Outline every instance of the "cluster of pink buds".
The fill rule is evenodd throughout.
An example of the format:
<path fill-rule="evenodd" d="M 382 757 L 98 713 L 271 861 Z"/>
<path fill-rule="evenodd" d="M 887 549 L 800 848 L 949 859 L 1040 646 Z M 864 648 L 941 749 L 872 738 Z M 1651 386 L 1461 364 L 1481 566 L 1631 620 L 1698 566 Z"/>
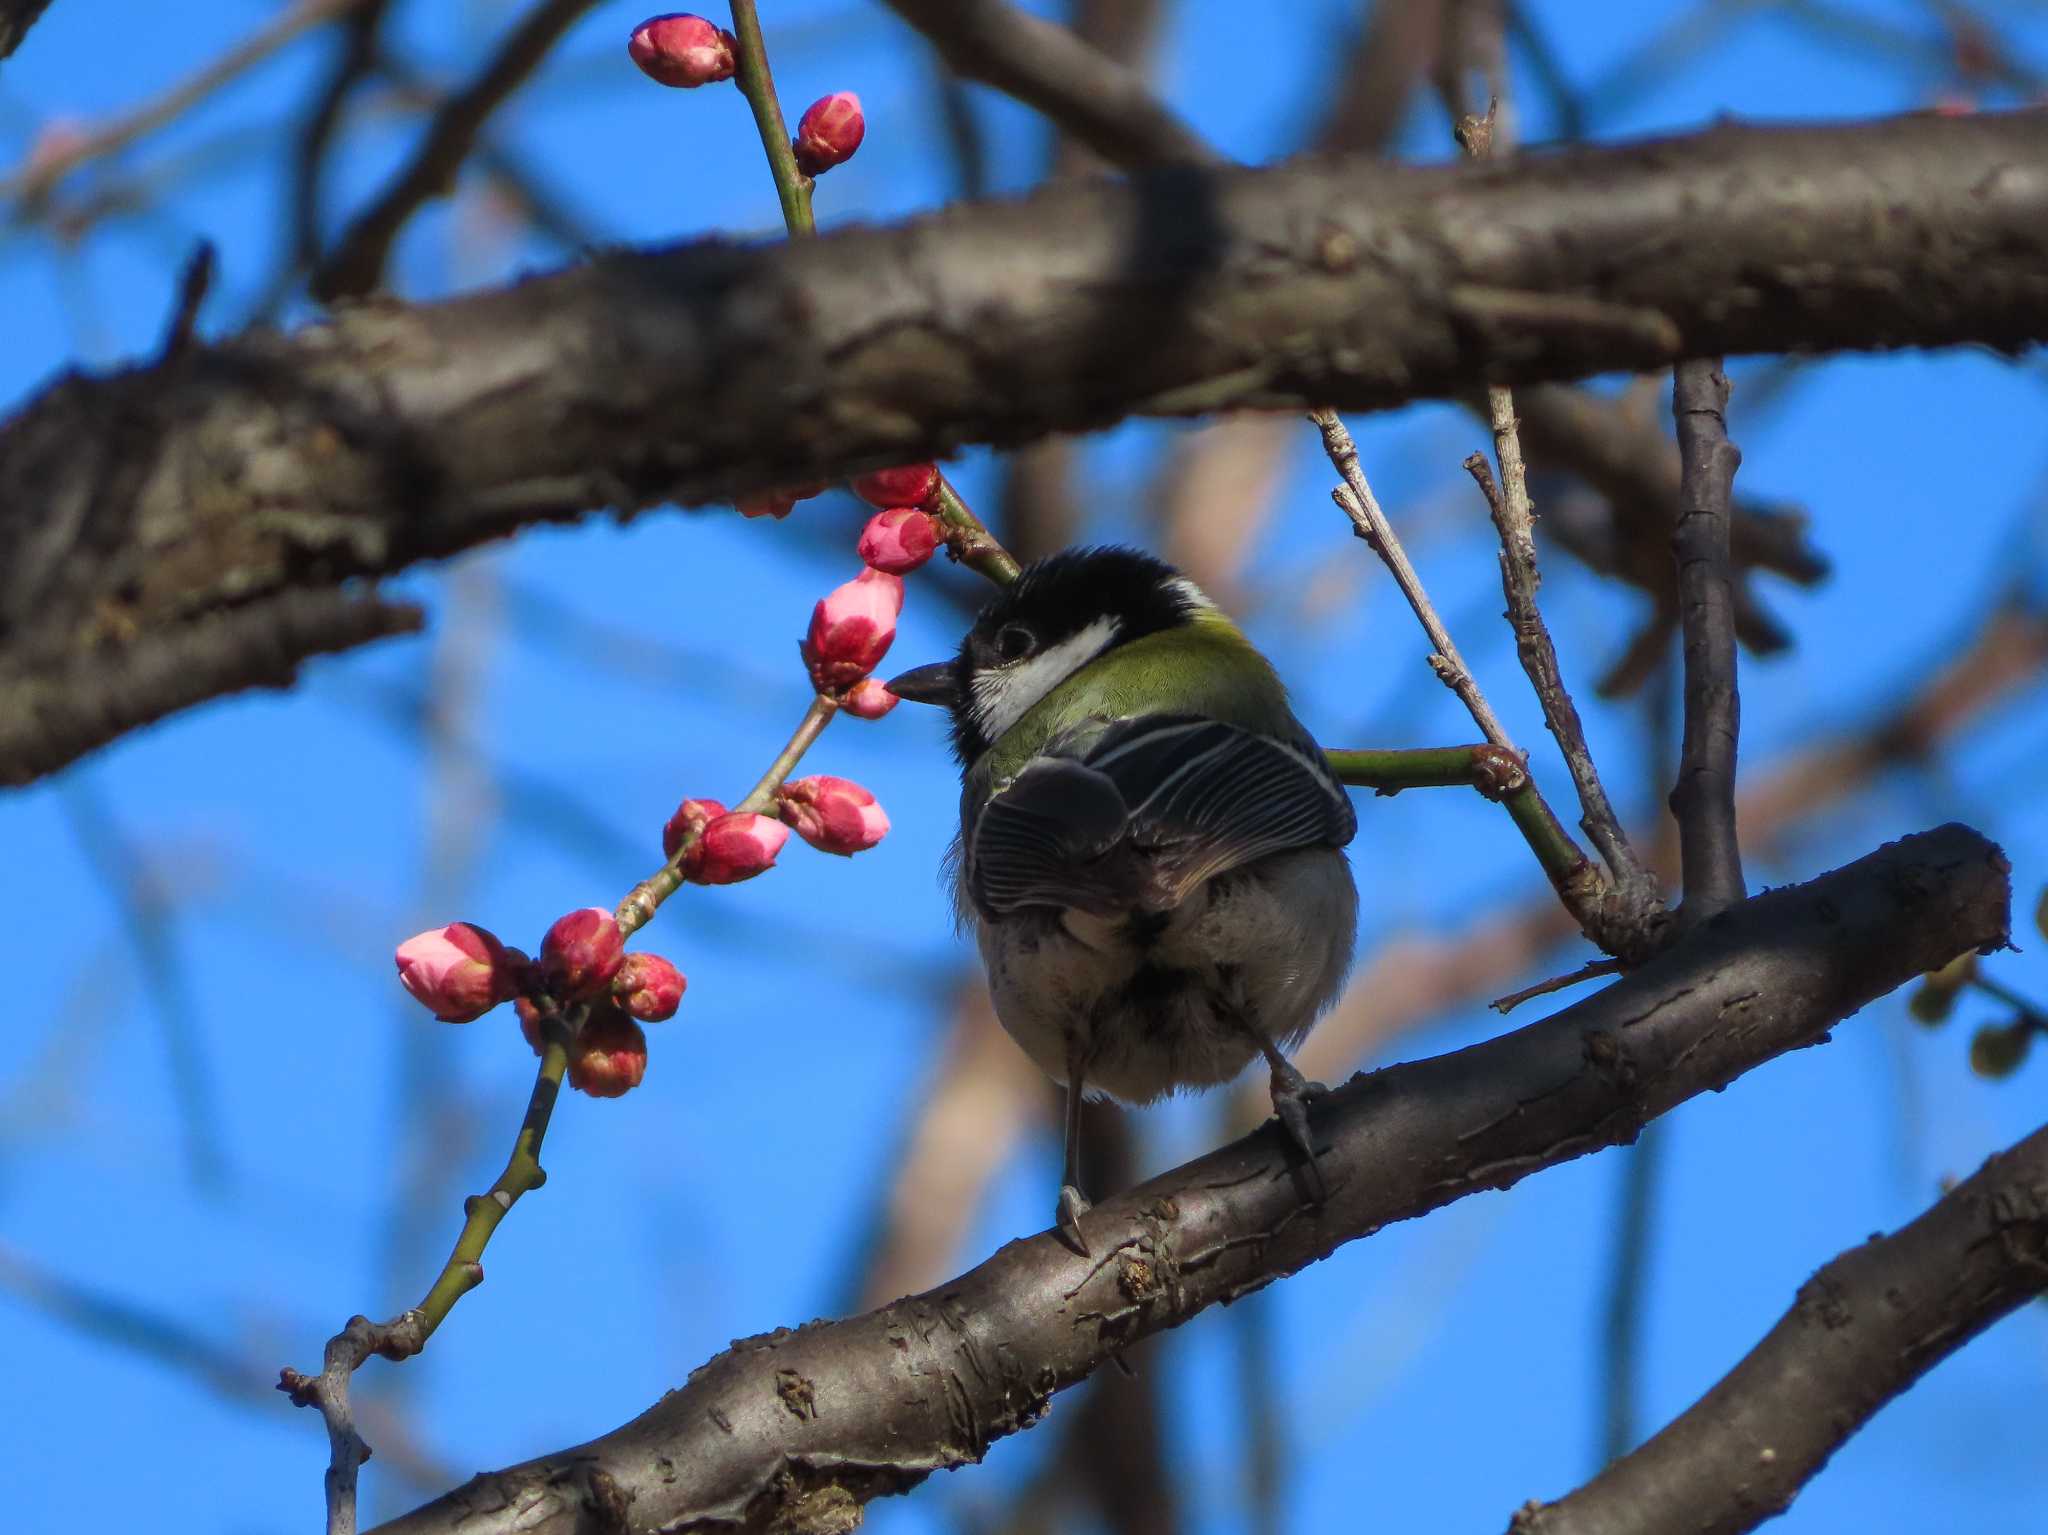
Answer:
<path fill-rule="evenodd" d="M 733 884 L 752 878 L 771 868 L 787 837 L 787 831 L 771 818 L 748 812 L 728 812 L 721 802 L 709 799 L 685 799 L 663 827 L 662 842 L 665 856 L 673 861 L 681 852 L 683 877 L 693 882 L 710 885 Z"/>
<path fill-rule="evenodd" d="M 646 1039 L 638 1025 L 674 1016 L 688 984 L 671 961 L 655 954 L 624 951 L 624 933 L 610 911 L 593 906 L 568 913 L 547 929 L 537 964 L 474 924 L 460 923 L 417 935 L 399 946 L 396 955 L 401 983 L 439 1019 L 467 1023 L 506 999 L 514 1001 L 522 1032 L 537 1055 L 544 1049 L 542 1018 L 559 1004 L 580 1004 L 588 1013 L 570 1044 L 567 1076 L 571 1085 L 594 1096 L 617 1097 L 639 1084 L 646 1069 Z"/>
<path fill-rule="evenodd" d="M 731 79 L 737 70 L 738 43 L 734 35 L 699 15 L 667 12 L 640 23 L 629 36 L 628 53 L 636 65 L 659 84 L 677 88 L 694 88 Z M 851 158 L 863 141 L 865 126 L 860 100 L 853 92 L 841 91 L 822 97 L 803 112 L 791 147 L 801 174 L 813 178 Z"/>
<path fill-rule="evenodd" d="M 868 521 L 859 539 L 858 552 L 868 567 L 890 574 L 905 575 L 923 566 L 943 543 L 943 529 L 934 512 L 942 480 L 934 464 L 926 462 L 880 471 L 857 478 L 851 483 L 856 496 L 881 509 Z"/>

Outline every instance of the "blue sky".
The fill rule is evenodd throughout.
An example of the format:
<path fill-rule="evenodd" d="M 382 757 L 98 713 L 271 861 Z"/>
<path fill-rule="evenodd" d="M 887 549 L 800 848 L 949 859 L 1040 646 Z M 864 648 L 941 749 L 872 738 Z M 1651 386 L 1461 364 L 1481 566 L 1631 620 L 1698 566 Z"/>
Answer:
<path fill-rule="evenodd" d="M 671 511 L 550 530 L 403 578 L 435 615 L 429 634 L 312 665 L 298 691 L 209 704 L 0 802 L 0 929 L 16 935 L 12 1055 L 0 1069 L 0 1311 L 11 1341 L 0 1493 L 20 1529 L 55 1528 L 108 1475 L 148 1490 L 165 1532 L 302 1530 L 318 1517 L 324 1437 L 263 1385 L 356 1311 L 387 1312 L 418 1297 L 455 1231 L 459 1199 L 496 1173 L 532 1074 L 508 1014 L 459 1030 L 431 1024 L 392 984 L 391 945 L 429 922 L 469 917 L 526 946 L 564 909 L 612 900 L 659 859 L 658 827 L 683 794 L 737 795 L 768 761 L 807 701 L 792 649 L 814 597 L 852 572 L 860 512 L 835 493 L 779 525 Z M 505 1223 L 474 1292 L 418 1360 L 360 1378 L 416 1425 L 419 1450 L 456 1476 L 585 1439 L 629 1417 L 733 1337 L 842 1310 L 866 1219 L 945 1043 L 951 986 L 973 959 L 951 930 L 936 876 L 954 796 L 939 720 L 908 709 L 831 730 L 810 763 L 872 786 L 896 823 L 882 847 L 847 863 L 793 846 L 771 878 L 681 897 L 646 935 L 691 976 L 683 1012 L 656 1030 L 646 1086 L 617 1103 L 567 1098 L 545 1154 L 552 1181 Z M 1290 1457 L 1283 1525 L 1319 1529 L 1368 1505 L 1384 1527 L 1493 1532 L 1524 1499 L 1562 1493 L 1596 1468 L 1606 1274 L 1626 1153 L 1607 1152 L 1355 1245 L 1263 1296 Z M 2008 589 L 2045 598 L 2042 369 L 1972 352 L 1822 363 L 1751 413 L 1764 370 L 1735 369 L 1742 490 L 1804 505 L 1836 575 L 1816 590 L 1764 585 L 1799 641 L 1789 657 L 1744 665 L 1744 765 L 1759 772 L 1817 732 L 1853 731 L 1929 675 Z M 1967 1023 L 1920 1031 L 1894 999 L 1660 1126 L 1662 1169 L 1645 1293 L 1644 1418 L 1662 1423 L 1736 1360 L 1826 1257 L 1919 1211 L 1953 1177 L 2041 1123 L 2048 1060 L 1991 1084 L 1966 1069 Z M 310 36 L 71 189 L 145 187 L 149 207 L 60 242 L 44 226 L 0 225 L 0 410 L 71 364 L 112 365 L 153 348 L 190 244 L 212 238 L 223 273 L 201 329 L 228 332 L 257 311 L 281 249 L 287 126 L 334 42 Z M 640 11 L 599 5 L 496 129 L 597 241 L 772 232 L 775 202 L 738 94 L 663 92 L 630 69 L 622 43 Z M 1931 36 L 1930 6 L 1845 4 L 1865 32 L 1746 9 L 1668 73 L 1626 63 L 1684 7 L 1549 4 L 1533 7 L 1571 81 L 1628 80 L 1594 122 L 1600 137 L 1692 128 L 1716 116 L 1848 117 L 1923 107 L 1946 85 L 1932 59 L 1887 51 L 1886 32 Z M 1784 1529 L 2036 1528 L 2048 1489 L 2048 1308 L 2034 1306 L 1964 1351 L 1852 1441 L 1787 1516 Z M 1470 737 L 1391 589 L 1333 511 L 1306 426 L 1247 571 L 1248 621 L 1330 743 L 1420 745 Z M 893 218 L 946 201 L 954 185 L 923 51 L 879 6 L 763 5 L 785 106 L 850 87 L 867 105 L 866 145 L 818 188 L 823 223 Z M 1962 734 L 1939 760 L 1828 807 L 1749 861 L 1752 885 L 1794 881 L 1941 819 L 1966 818 L 2007 846 L 2023 910 L 2048 878 L 2048 817 L 2036 788 L 2048 709 L 2033 686 Z M 274 13 L 246 0 L 158 8 L 59 0 L 0 74 L 0 167 L 55 121 L 98 122 L 182 78 Z M 1354 423 L 1380 495 L 1517 739 L 1544 740 L 1497 611 L 1487 527 L 1456 464 L 1482 437 L 1461 413 L 1422 407 Z M 1283 155 L 1318 111 L 1342 3 L 1306 3 L 1245 46 L 1245 8 L 1189 0 L 1158 52 L 1158 86 L 1213 142 L 1250 161 Z M 1454 936 L 1538 884 L 1504 817 L 1447 790 L 1360 803 L 1364 955 L 1395 936 Z M 1192 1530 L 1245 1527 L 1233 1313 L 1204 1316 L 1157 1353 Z M 1594 704 L 1589 682 L 1633 634 L 1643 603 L 1554 556 L 1544 598 L 1610 784 L 1638 812 L 1652 802 L 1643 708 Z M 400 242 L 394 282 L 415 298 L 493 282 L 568 254 L 515 232 L 469 181 Z M 1144 539 L 1144 488 L 1180 430 L 1142 423 L 1080 445 L 1091 535 Z M 939 1532 L 1028 1478 L 1054 1441 L 1040 1430 L 869 1514 L 878 1531 Z M 1046 1223 L 1058 1152 L 1042 1135 L 1008 1158 L 953 1266 Z M 402 6 L 399 42 L 430 77 L 456 79 L 517 8 Z M 374 192 L 419 131 L 387 98 L 350 121 L 328 221 Z M 1005 191 L 1037 175 L 1046 135 L 1029 112 L 975 92 Z M 1167 1166 L 1215 1141 L 1216 1104 L 1197 1099 L 1138 1114 L 1148 1165 Z M 893 660 L 932 659 L 957 637 L 962 609 L 917 577 Z M 1389 1059 L 1436 1052 L 1501 1027 L 1468 1007 L 1393 1040 Z M 2014 4 L 1986 8 L 2035 67 L 2048 67 L 2048 21 Z M 2048 997 L 2048 968 L 2024 932 L 1999 977 Z M 370 1508 L 392 1514 L 418 1497 L 380 1458 L 366 1473 Z M 1403 148 L 1447 153 L 1432 104 L 1417 100 Z M 952 471 L 970 500 L 994 496 L 991 461 L 969 454 Z M 1561 802 L 1564 774 L 1538 746 L 1537 773 Z M 181 1337 L 219 1369 L 213 1386 L 180 1354 Z M 1533 97 L 1528 136 L 1554 131 Z"/>

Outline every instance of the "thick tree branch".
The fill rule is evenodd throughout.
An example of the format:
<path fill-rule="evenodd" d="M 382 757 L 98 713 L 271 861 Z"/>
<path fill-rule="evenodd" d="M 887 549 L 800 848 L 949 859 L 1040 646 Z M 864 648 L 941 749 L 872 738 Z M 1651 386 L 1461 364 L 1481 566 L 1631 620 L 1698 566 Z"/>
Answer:
<path fill-rule="evenodd" d="M 1683 896 L 1679 914 L 1681 923 L 1702 921 L 1746 895 L 1736 823 L 1735 776 L 1740 714 L 1730 554 L 1732 482 L 1741 454 L 1728 439 L 1724 417 L 1730 388 L 1717 359 L 1684 361 L 1675 369 L 1674 402 L 1682 477 L 1679 514 L 1671 540 L 1677 567 L 1684 670 L 1683 737 L 1678 775 L 1669 801 L 1679 829 Z"/>
<path fill-rule="evenodd" d="M 17 49 L 29 30 L 47 7 L 51 0 L 0 0 L 0 60 L 8 57 Z"/>
<path fill-rule="evenodd" d="M 1280 1137 L 1267 1128 L 1098 1206 L 1085 1220 L 1096 1259 L 1078 1259 L 1049 1233 L 1011 1244 L 955 1282 L 848 1321 L 780 1331 L 734 1345 L 631 1424 L 578 1448 L 481 1477 L 387 1527 L 387 1535 L 560 1535 L 591 1528 L 640 1532 L 716 1525 L 801 1531 L 850 1528 L 860 1503 L 981 1457 L 991 1443 L 1041 1417 L 1054 1393 L 1085 1377 L 1129 1343 L 1268 1284 L 1360 1236 L 1484 1188 L 1503 1188 L 1542 1168 L 1633 1137 L 1647 1120 L 1790 1049 L 1817 1042 L 1857 1007 L 1959 952 L 2005 942 L 2009 891 L 2005 859 L 1977 833 L 1952 825 L 1902 840 L 1834 873 L 1745 902 L 1599 994 L 1533 1026 L 1454 1053 L 1356 1078 L 1318 1106 L 1315 1125 L 1328 1202 L 1308 1205 Z"/>
<path fill-rule="evenodd" d="M 429 307 L 367 306 L 291 336 L 258 333 L 111 377 L 64 379 L 0 430 L 0 719 L 20 719 L 19 692 L 74 664 L 109 606 L 144 650 L 197 612 L 406 565 L 595 507 L 720 500 L 986 441 L 1006 445 L 1141 414 L 1191 414 L 1243 406 L 1376 408 L 1474 385 L 1668 365 L 1679 353 L 1983 343 L 2016 349 L 2048 334 L 2048 111 L 2001 116 L 1904 118 L 1844 128 L 1718 129 L 1686 139 L 1418 170 L 1340 158 L 1256 171 L 1182 170 L 1051 187 L 1032 198 L 766 248 L 710 244 L 605 257 L 567 272 Z M 0 747 L 0 783 L 25 781 L 71 760 L 79 743 L 17 730 Z"/>
<path fill-rule="evenodd" d="M 1781 1511 L 1862 1423 L 1961 1346 L 2048 1286 L 2048 1128 L 1998 1154 L 1913 1223 L 1835 1258 L 1802 1287 L 1793 1306 L 1741 1363 L 1661 1433 L 1556 1504 L 1526 1506 L 1512 1520 L 1512 1535 L 1739 1535 Z"/>

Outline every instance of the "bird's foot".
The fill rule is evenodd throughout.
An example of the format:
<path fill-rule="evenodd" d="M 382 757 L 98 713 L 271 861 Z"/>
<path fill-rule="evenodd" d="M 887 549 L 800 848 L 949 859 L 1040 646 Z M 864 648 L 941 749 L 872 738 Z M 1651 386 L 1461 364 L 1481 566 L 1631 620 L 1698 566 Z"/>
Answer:
<path fill-rule="evenodd" d="M 1307 1079 L 1290 1063 L 1282 1061 L 1273 1067 L 1271 1082 L 1271 1095 L 1276 1118 L 1288 1140 L 1304 1157 L 1312 1202 L 1322 1204 L 1327 1200 L 1327 1188 L 1321 1172 L 1309 1121 L 1308 1102 L 1330 1092 L 1325 1084 Z"/>
<path fill-rule="evenodd" d="M 1056 1226 L 1063 1242 L 1078 1255 L 1085 1258 L 1091 1257 L 1092 1253 L 1079 1227 L 1079 1217 L 1092 1209 L 1091 1203 L 1073 1183 L 1062 1185 L 1058 1199 Z"/>

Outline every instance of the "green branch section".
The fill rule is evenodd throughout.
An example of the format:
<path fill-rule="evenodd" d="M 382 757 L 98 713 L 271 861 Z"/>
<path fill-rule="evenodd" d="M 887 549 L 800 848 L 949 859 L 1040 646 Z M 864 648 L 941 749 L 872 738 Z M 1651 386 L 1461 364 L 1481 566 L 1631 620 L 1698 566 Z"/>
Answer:
<path fill-rule="evenodd" d="M 545 1048 L 522 1125 L 505 1168 L 487 1194 L 469 1197 L 465 1205 L 466 1219 L 448 1261 L 414 1314 L 419 1319 L 415 1342 L 423 1346 L 461 1298 L 483 1281 L 482 1255 L 503 1217 L 523 1195 L 541 1187 L 547 1179 L 538 1158 L 565 1075 L 569 1033 L 560 1017 L 550 1017 L 544 1024 Z"/>
<path fill-rule="evenodd" d="M 773 177 L 787 230 L 792 237 L 811 235 L 816 231 L 811 204 L 812 180 L 801 173 L 796 162 L 790 136 L 776 96 L 762 32 L 753 0 L 731 0 L 730 6 L 737 43 L 736 82 L 752 112 Z"/>
<path fill-rule="evenodd" d="M 1523 763 L 1512 754 L 1489 744 L 1388 750 L 1326 749 L 1325 757 L 1336 776 L 1346 784 L 1389 796 L 1411 788 L 1466 786 L 1503 805 L 1568 909 L 1577 915 L 1599 894 L 1600 872 L 1583 854 L 1545 801 Z"/>
<path fill-rule="evenodd" d="M 940 479 L 936 505 L 937 514 L 948 530 L 948 541 L 958 561 L 1000 587 L 1015 581 L 1020 572 L 1020 565 L 995 538 L 942 475 Z"/>

